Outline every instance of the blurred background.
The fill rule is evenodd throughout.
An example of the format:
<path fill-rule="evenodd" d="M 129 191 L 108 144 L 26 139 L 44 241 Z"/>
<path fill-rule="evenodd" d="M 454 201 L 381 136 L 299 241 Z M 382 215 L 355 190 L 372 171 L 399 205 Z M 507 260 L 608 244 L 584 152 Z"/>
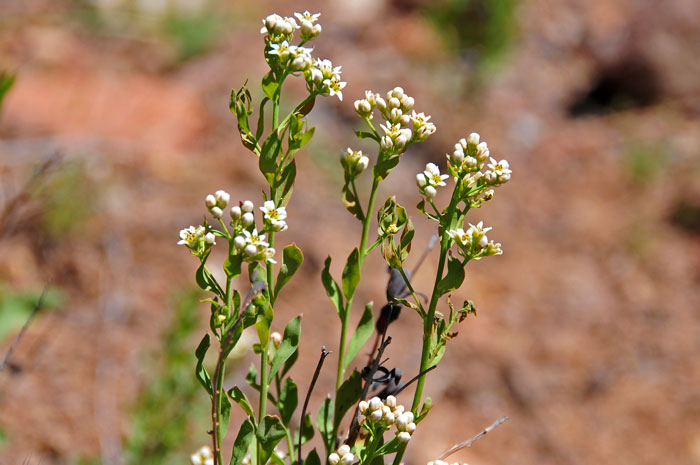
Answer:
<path fill-rule="evenodd" d="M 433 231 L 413 207 L 419 199 L 413 176 L 429 161 L 441 164 L 456 140 L 475 130 L 488 142 L 493 156 L 510 160 L 514 179 L 496 192 L 496 199 L 467 217 L 494 227 L 488 236 L 503 243 L 504 255 L 469 264 L 466 282 L 452 300 L 472 299 L 480 312 L 462 323 L 439 369 L 429 374 L 426 390 L 436 405 L 411 442 L 405 464 L 423 464 L 507 414 L 511 420 L 452 459 L 473 464 L 700 464 L 700 60 L 700 2 L 693 0 L 313 0 L 307 2 L 184 0 L 0 0 L 0 323 L 0 354 L 5 355 L 48 282 L 45 308 L 35 316 L 0 377 L 0 464 L 185 464 L 195 448 L 207 443 L 207 398 L 193 377 L 194 349 L 206 327 L 208 311 L 192 284 L 197 261 L 176 244 L 180 228 L 203 221 L 205 194 L 224 188 L 236 200 L 259 200 L 264 184 L 253 155 L 242 148 L 228 104 L 229 92 L 247 79 L 256 99 L 265 67 L 260 19 L 271 13 L 321 12 L 322 33 L 313 53 L 343 66 L 345 100 L 318 99 L 310 121 L 318 127 L 314 139 L 298 157 L 299 177 L 288 211 L 290 230 L 277 237 L 281 244 L 296 242 L 305 253 L 305 263 L 276 306 L 276 330 L 303 312 L 301 359 L 294 370 L 303 393 L 322 346 L 337 349 L 337 318 L 319 283 L 323 259 L 332 254 L 335 274 L 360 235 L 359 224 L 341 207 L 339 152 L 348 146 L 366 149 L 351 133 L 359 125 L 351 103 L 369 89 L 384 93 L 398 84 L 416 99 L 416 109 L 431 115 L 439 131 L 424 144 L 411 148 L 380 191 L 380 201 L 392 194 L 413 213 L 419 251 Z M 420 320 L 407 311 L 392 327 L 391 363 L 413 377 L 420 361 Z M 387 274 L 379 255 L 370 257 L 356 302 L 382 304 Z M 332 355 L 311 400 L 314 411 L 335 383 Z M 253 355 L 243 352 L 230 368 L 227 386 L 242 385 Z M 417 289 L 430 289 L 435 256 L 414 277 Z M 299 79 L 288 87 L 289 106 L 304 96 Z"/>

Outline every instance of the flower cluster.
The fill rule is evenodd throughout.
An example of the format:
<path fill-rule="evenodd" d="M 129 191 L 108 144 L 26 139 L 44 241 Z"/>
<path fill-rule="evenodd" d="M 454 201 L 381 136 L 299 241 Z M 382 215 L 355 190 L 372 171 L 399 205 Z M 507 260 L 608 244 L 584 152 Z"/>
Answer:
<path fill-rule="evenodd" d="M 328 459 L 328 463 L 331 465 L 351 465 L 355 460 L 355 456 L 350 450 L 350 446 L 343 444 L 333 453 L 329 454 Z"/>
<path fill-rule="evenodd" d="M 505 183 L 510 180 L 512 172 L 509 167 L 509 163 L 505 160 L 498 161 L 490 156 L 490 152 L 486 142 L 480 142 L 480 135 L 477 133 L 471 133 L 467 139 L 462 138 L 454 147 L 453 153 L 447 155 L 449 163 L 450 173 L 460 179 L 466 179 L 469 185 L 497 186 Z M 484 165 L 486 166 L 487 170 L 482 172 Z M 487 160 L 491 163 L 485 165 Z"/>
<path fill-rule="evenodd" d="M 424 172 L 416 174 L 416 181 L 422 195 L 429 199 L 434 198 L 437 192 L 436 188 L 446 186 L 445 180 L 449 177 L 449 175 L 441 174 L 438 166 L 433 163 L 427 163 Z"/>
<path fill-rule="evenodd" d="M 411 143 L 425 140 L 436 131 L 435 125 L 429 121 L 431 117 L 424 114 L 413 111 L 415 101 L 412 97 L 408 96 L 400 86 L 388 92 L 385 99 L 371 91 L 365 91 L 365 98 L 354 102 L 355 109 L 359 116 L 368 120 L 373 119 L 374 110 L 378 109 L 387 124 L 380 124 L 384 134 L 380 142 L 382 150 L 388 153 L 403 153 Z"/>
<path fill-rule="evenodd" d="M 218 231 L 208 230 L 208 226 L 191 226 L 180 231 L 180 240 L 178 244 L 187 246 L 193 254 L 203 258 L 210 247 L 216 244 L 215 240 L 217 235 L 225 237 L 231 241 L 231 253 L 241 253 L 244 261 L 249 262 L 263 260 L 272 263 L 277 263 L 274 259 L 275 251 L 265 240 L 266 232 L 281 232 L 288 228 L 286 221 L 287 216 L 285 207 L 275 205 L 273 201 L 265 201 L 260 209 L 263 214 L 263 228 L 258 232 L 255 223 L 254 205 L 252 201 L 246 200 L 230 208 L 230 226 L 234 229 L 230 234 L 223 220 L 224 209 L 229 205 L 230 195 L 221 189 L 206 196 L 205 203 L 211 215 L 223 225 L 224 231 Z"/>
<path fill-rule="evenodd" d="M 282 17 L 276 14 L 270 15 L 263 20 L 263 26 L 260 32 L 265 35 L 266 48 L 265 53 L 266 59 L 273 70 L 279 65 L 287 72 L 293 74 L 302 73 L 306 81 L 309 92 L 315 94 L 337 96 L 342 101 L 342 90 L 347 84 L 341 80 L 341 66 L 334 66 L 330 60 L 312 57 L 312 49 L 302 45 L 319 36 L 322 30 L 321 24 L 317 24 L 320 13 L 313 14 L 308 11 L 302 13 L 294 13 L 294 17 Z M 297 45 L 292 44 L 295 30 L 300 30 L 301 42 Z"/>
<path fill-rule="evenodd" d="M 360 174 L 368 167 L 369 159 L 362 151 L 354 151 L 350 148 L 347 148 L 346 151 L 341 153 L 340 161 L 347 176 L 354 178 Z"/>
<path fill-rule="evenodd" d="M 366 430 L 371 431 L 377 426 L 383 431 L 395 425 L 397 430 L 396 436 L 399 441 L 405 443 L 409 441 L 413 432 L 416 430 L 416 426 L 413 413 L 405 410 L 404 405 L 397 405 L 395 397 L 390 395 L 383 401 L 378 397 L 374 397 L 368 401 L 361 401 L 359 404 L 359 409 L 362 416 L 361 423 Z"/>
<path fill-rule="evenodd" d="M 190 458 L 192 465 L 213 465 L 214 461 L 212 450 L 207 446 L 203 446 L 194 454 Z"/>
<path fill-rule="evenodd" d="M 447 233 L 454 242 L 460 247 L 462 255 L 470 258 L 479 259 L 485 256 L 502 255 L 501 244 L 488 240 L 486 233 L 492 229 L 491 227 L 484 227 L 481 221 L 476 225 L 472 225 L 465 231 L 461 228 L 446 231 Z"/>

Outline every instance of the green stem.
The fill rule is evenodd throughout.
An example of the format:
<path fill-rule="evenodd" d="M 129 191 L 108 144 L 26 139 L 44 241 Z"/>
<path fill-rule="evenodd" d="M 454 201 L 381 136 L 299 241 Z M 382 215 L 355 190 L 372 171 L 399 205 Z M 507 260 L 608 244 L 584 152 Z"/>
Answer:
<path fill-rule="evenodd" d="M 347 337 L 347 328 L 349 323 L 350 311 L 352 304 L 353 296 L 348 296 L 344 311 L 343 317 L 341 321 L 341 335 L 339 351 L 336 384 L 336 393 L 343 381 L 345 372 L 345 356 Z M 380 180 L 374 177 L 367 209 L 367 213 L 364 217 L 361 240 L 359 250 L 358 266 L 361 271 L 364 260 L 368 252 L 366 250 L 373 209 Z"/>
<path fill-rule="evenodd" d="M 441 246 L 439 259 L 436 276 L 428 309 L 428 312 L 424 320 L 424 326 L 423 343 L 419 373 L 429 368 L 430 361 L 431 341 L 437 304 L 440 296 L 437 291 L 438 285 L 442 278 L 448 251 L 450 247 L 450 237 L 445 233 L 452 225 L 456 209 L 460 199 L 460 189 L 458 185 L 454 191 L 445 215 L 441 220 L 439 233 L 441 237 Z M 418 379 L 411 410 L 416 413 L 422 399 L 422 394 L 426 377 L 423 376 Z"/>

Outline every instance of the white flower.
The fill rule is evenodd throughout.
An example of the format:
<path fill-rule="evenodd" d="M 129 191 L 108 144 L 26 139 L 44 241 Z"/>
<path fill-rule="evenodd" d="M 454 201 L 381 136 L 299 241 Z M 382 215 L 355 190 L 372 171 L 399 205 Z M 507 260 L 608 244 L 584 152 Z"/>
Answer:
<path fill-rule="evenodd" d="M 354 462 L 355 458 L 354 454 L 350 453 L 346 453 L 348 454 L 343 455 L 341 459 L 340 460 L 340 465 L 350 465 Z"/>
<path fill-rule="evenodd" d="M 488 239 L 485 233 L 493 229 L 490 227 L 483 228 L 483 221 L 481 221 L 476 225 L 472 225 L 470 222 L 470 227 L 467 232 L 477 244 L 482 248 L 486 247 L 488 243 Z"/>
<path fill-rule="evenodd" d="M 416 428 L 416 425 L 413 421 L 406 426 L 406 432 L 410 433 L 408 434 L 412 434 L 415 432 Z"/>
<path fill-rule="evenodd" d="M 476 158 L 480 161 L 485 161 L 488 157 L 489 159 L 490 152 L 488 148 L 488 146 L 486 142 L 482 142 L 477 145 L 476 150 Z"/>
<path fill-rule="evenodd" d="M 202 446 L 195 454 L 191 455 L 191 465 L 208 465 L 209 463 L 213 463 L 213 454 L 211 450 L 208 446 Z"/>
<path fill-rule="evenodd" d="M 459 229 L 451 230 L 447 231 L 448 236 L 460 245 L 466 247 L 470 247 L 472 238 L 470 234 L 466 232 L 461 228 L 457 228 Z"/>
<path fill-rule="evenodd" d="M 302 39 L 306 41 L 311 40 L 315 38 L 320 34 L 322 30 L 322 26 L 319 24 L 313 24 L 311 21 L 303 20 L 301 22 L 301 33 Z"/>
<path fill-rule="evenodd" d="M 497 161 L 493 158 L 490 158 L 491 163 L 487 165 L 496 177 L 497 181 L 501 183 L 507 182 L 510 179 L 512 171 L 509 168 L 509 164 L 507 160 L 503 160 Z"/>
<path fill-rule="evenodd" d="M 273 345 L 278 349 L 281 344 L 282 340 L 282 336 L 279 332 L 275 331 L 270 334 L 270 338 L 273 343 Z"/>
<path fill-rule="evenodd" d="M 379 410 L 375 410 L 370 413 L 369 418 L 373 421 L 377 422 L 381 420 L 383 416 L 383 413 L 381 409 L 377 409 Z"/>
<path fill-rule="evenodd" d="M 405 443 L 409 442 L 411 438 L 411 434 L 407 432 L 400 432 L 397 434 L 397 438 L 400 442 Z"/>
<path fill-rule="evenodd" d="M 388 395 L 390 396 L 387 396 L 384 402 L 385 405 L 391 408 L 395 408 L 397 404 L 396 405 L 397 399 L 392 395 Z"/>
<path fill-rule="evenodd" d="M 323 82 L 324 86 L 327 86 L 329 90 L 329 95 L 332 96 L 337 95 L 339 100 L 342 101 L 343 98 L 342 93 L 342 89 L 346 86 L 346 82 L 339 81 L 339 79 L 333 79 L 329 80 L 324 80 Z"/>
<path fill-rule="evenodd" d="M 439 167 L 433 163 L 427 163 L 425 169 L 424 174 L 427 180 L 428 184 L 437 187 L 441 187 L 446 186 L 445 180 L 450 176 L 448 175 L 441 175 L 440 172 Z"/>
<path fill-rule="evenodd" d="M 302 13 L 295 12 L 294 15 L 300 22 L 305 21 L 312 22 L 310 23 L 315 23 L 321 15 L 321 13 L 318 13 L 312 14 L 307 10 Z"/>
<path fill-rule="evenodd" d="M 251 244 L 249 244 L 245 246 L 244 251 L 245 254 L 250 257 L 255 255 L 258 253 L 258 249 L 255 245 Z"/>
<path fill-rule="evenodd" d="M 288 229 L 288 226 L 286 222 L 282 220 L 278 221 L 272 225 L 272 229 L 276 232 L 282 232 Z"/>
<path fill-rule="evenodd" d="M 358 405 L 359 411 L 363 414 L 367 411 L 369 407 L 369 403 L 368 402 L 363 400 L 364 401 L 360 401 Z"/>
<path fill-rule="evenodd" d="M 200 226 L 190 226 L 180 231 L 179 236 L 181 240 L 176 243 L 179 245 L 185 245 L 189 248 L 194 248 L 198 245 L 199 241 L 204 235 L 206 230 L 204 226 L 198 225 Z"/>
<path fill-rule="evenodd" d="M 346 444 L 343 444 L 338 448 L 337 453 L 341 456 L 343 456 L 349 453 L 350 453 L 350 446 Z"/>
<path fill-rule="evenodd" d="M 240 206 L 233 206 L 230 211 L 230 214 L 233 220 L 237 220 L 241 218 L 242 214 L 242 210 L 241 210 Z"/>
<path fill-rule="evenodd" d="M 427 184 L 427 179 L 424 173 L 418 173 L 416 176 L 416 182 L 419 188 L 424 188 Z"/>
<path fill-rule="evenodd" d="M 251 244 L 261 248 L 268 247 L 268 243 L 264 241 L 265 237 L 265 234 L 258 234 L 257 229 L 253 229 L 253 231 L 251 232 L 247 230 L 243 230 L 243 234 L 247 244 Z"/>
<path fill-rule="evenodd" d="M 479 143 L 480 139 L 480 135 L 478 133 L 474 132 L 468 136 L 467 141 L 467 146 L 472 146 L 476 147 Z"/>
<path fill-rule="evenodd" d="M 273 226 L 277 225 L 278 223 L 287 224 L 283 221 L 287 218 L 286 209 L 285 207 L 275 207 L 273 200 L 269 200 L 264 202 L 263 206 L 259 208 L 264 214 L 264 219 L 268 222 Z"/>
<path fill-rule="evenodd" d="M 214 197 L 215 196 L 210 194 L 205 197 L 205 203 L 208 208 L 211 208 L 217 205 L 216 198 Z"/>
<path fill-rule="evenodd" d="M 333 452 L 328 457 L 328 461 L 330 465 L 337 465 L 339 462 L 340 461 L 340 457 L 337 453 Z"/>
<path fill-rule="evenodd" d="M 215 245 L 215 236 L 213 233 L 209 232 L 204 237 L 205 243 L 208 245 Z"/>
<path fill-rule="evenodd" d="M 269 55 L 277 55 L 281 61 L 285 61 L 289 58 L 292 53 L 292 49 L 289 44 L 286 40 L 279 43 L 272 43 L 268 52 Z"/>
<path fill-rule="evenodd" d="M 354 101 L 354 107 L 359 116 L 365 118 L 371 118 L 372 116 L 373 107 L 371 103 L 366 99 L 362 99 Z"/>
<path fill-rule="evenodd" d="M 424 190 L 424 194 L 427 199 L 432 199 L 436 196 L 437 192 L 435 188 L 432 186 L 426 186 Z"/>
<path fill-rule="evenodd" d="M 371 410 L 379 410 L 383 407 L 383 403 L 379 397 L 372 397 L 369 402 L 369 406 Z"/>
<path fill-rule="evenodd" d="M 278 263 L 274 260 L 275 251 L 276 252 L 274 248 L 265 248 L 263 251 L 263 256 L 266 262 L 274 264 Z"/>

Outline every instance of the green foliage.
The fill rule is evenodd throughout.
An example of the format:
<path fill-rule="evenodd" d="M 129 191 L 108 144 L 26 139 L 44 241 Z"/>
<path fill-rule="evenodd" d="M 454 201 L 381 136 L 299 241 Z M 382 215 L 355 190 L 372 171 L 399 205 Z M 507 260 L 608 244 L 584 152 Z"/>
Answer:
<path fill-rule="evenodd" d="M 0 113 L 2 110 L 2 106 L 4 99 L 11 88 L 15 82 L 16 76 L 4 71 L 0 71 Z"/>
<path fill-rule="evenodd" d="M 471 50 L 477 53 L 480 59 L 485 62 L 492 62 L 498 60 L 508 48 L 513 40 L 515 32 L 515 10 L 517 6 L 517 0 L 443 0 L 432 3 L 428 9 L 428 16 L 450 47 Z"/>
<path fill-rule="evenodd" d="M 18 291 L 14 291 L 9 289 L 0 282 L 0 341 L 4 340 L 9 335 L 17 331 L 25 324 L 41 298 L 42 290 Z M 63 306 L 64 298 L 62 292 L 57 289 L 51 288 L 46 293 L 39 311 L 48 308 L 59 308 Z"/>
<path fill-rule="evenodd" d="M 181 464 L 201 443 L 201 438 L 192 433 L 200 428 L 206 418 L 207 400 L 199 394 L 198 384 L 192 375 L 192 339 L 199 326 L 199 311 L 201 292 L 193 290 L 179 295 L 174 298 L 177 303 L 170 326 L 164 334 L 162 344 L 162 350 L 157 359 L 153 355 L 146 363 L 148 376 L 143 383 L 144 389 L 132 408 L 131 424 L 124 446 L 124 457 L 126 465 L 170 465 Z"/>

